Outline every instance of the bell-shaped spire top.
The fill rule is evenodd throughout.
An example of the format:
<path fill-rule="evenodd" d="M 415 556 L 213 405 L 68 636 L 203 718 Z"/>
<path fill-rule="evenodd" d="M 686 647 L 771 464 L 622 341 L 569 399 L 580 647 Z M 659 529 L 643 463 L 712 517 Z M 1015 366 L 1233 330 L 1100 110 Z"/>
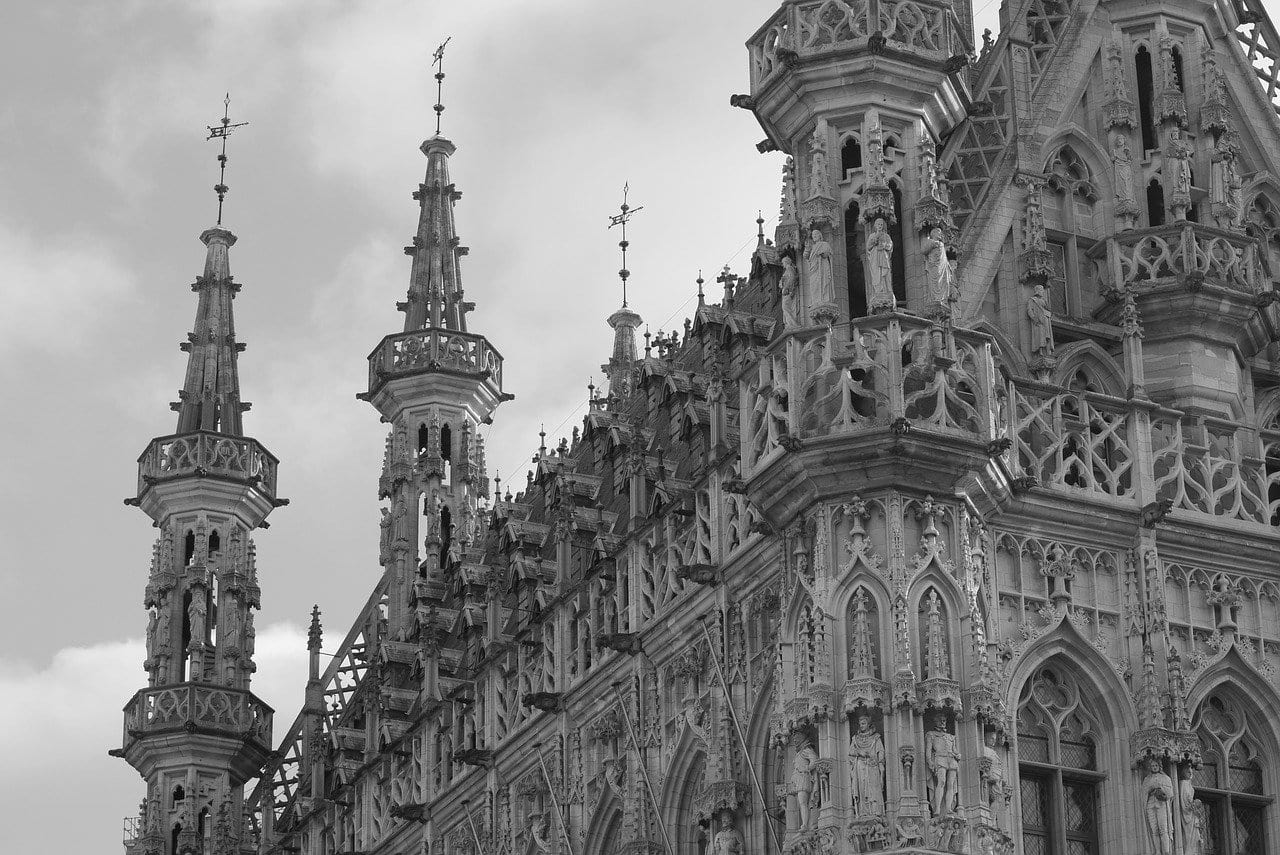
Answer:
<path fill-rule="evenodd" d="M 404 251 L 413 258 L 411 278 L 407 301 L 397 305 L 406 315 L 405 332 L 431 327 L 466 331 L 465 315 L 474 306 L 464 302 L 459 260 L 469 250 L 459 245 L 454 218 L 454 203 L 462 197 L 449 178 L 449 157 L 457 150 L 453 142 L 436 134 L 422 144 L 421 149 L 428 159 L 425 179 L 413 196 L 420 206 L 418 229 L 411 245 Z"/>
<path fill-rule="evenodd" d="M 232 301 L 240 286 L 234 282 L 229 270 L 229 249 L 236 241 L 236 236 L 224 228 L 216 227 L 205 231 L 200 238 L 207 248 L 204 272 L 191 287 L 199 295 L 194 329 L 180 348 L 189 354 L 188 365 L 179 401 L 170 406 L 179 413 L 176 432 L 183 433 L 199 430 L 214 431 L 237 436 L 243 435 L 242 414 L 250 405 L 241 401 L 236 356 L 245 346 L 235 340 Z"/>

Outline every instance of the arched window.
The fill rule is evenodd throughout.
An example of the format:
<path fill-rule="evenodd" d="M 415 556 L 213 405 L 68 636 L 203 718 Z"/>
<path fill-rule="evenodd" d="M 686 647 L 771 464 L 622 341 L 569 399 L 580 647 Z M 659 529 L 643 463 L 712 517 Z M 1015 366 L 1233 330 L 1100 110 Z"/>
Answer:
<path fill-rule="evenodd" d="M 847 609 L 847 673 L 849 679 L 881 678 L 880 624 L 877 603 L 865 587 L 860 587 L 854 592 Z"/>
<path fill-rule="evenodd" d="M 418 457 L 426 457 L 429 445 L 429 430 L 426 424 L 420 424 L 417 433 L 417 451 Z"/>
<path fill-rule="evenodd" d="M 208 553 L 211 558 L 221 551 L 220 535 L 218 531 L 214 530 L 210 534 L 208 542 Z"/>
<path fill-rule="evenodd" d="M 1105 777 L 1099 770 L 1096 746 L 1097 728 L 1085 707 L 1080 688 L 1067 674 L 1052 665 L 1039 669 L 1025 685 L 1020 698 L 1016 725 L 1022 852 L 1046 855 L 1099 855 L 1099 786 Z"/>
<path fill-rule="evenodd" d="M 847 294 L 851 318 L 864 317 L 868 311 L 865 279 L 864 256 L 864 234 L 860 227 L 860 207 L 856 201 L 850 203 L 844 214 L 845 253 L 847 269 Z"/>
<path fill-rule="evenodd" d="M 1150 227 L 1157 227 L 1165 224 L 1165 199 L 1163 187 L 1158 178 L 1152 178 L 1147 187 L 1146 194 L 1148 217 Z"/>
<path fill-rule="evenodd" d="M 1045 221 L 1053 274 L 1050 290 L 1050 298 L 1053 311 L 1061 316 L 1088 316 L 1098 300 L 1095 264 L 1087 255 L 1098 237 L 1098 210 L 1099 192 L 1091 170 L 1072 145 L 1068 143 L 1059 147 L 1046 162 L 1047 185 L 1044 200 Z"/>
<path fill-rule="evenodd" d="M 1262 243 L 1266 250 L 1270 264 L 1270 274 L 1273 279 L 1280 279 L 1280 213 L 1267 195 L 1259 192 L 1250 203 L 1245 216 L 1245 226 L 1248 233 Z"/>
<path fill-rule="evenodd" d="M 195 535 L 192 530 L 188 530 L 184 539 L 184 557 L 183 562 L 184 566 L 189 566 L 192 562 L 194 558 L 195 548 Z"/>
<path fill-rule="evenodd" d="M 1143 151 L 1150 151 L 1158 147 L 1156 136 L 1153 109 L 1153 74 L 1152 57 L 1146 46 L 1139 46 L 1135 58 L 1138 89 L 1139 111 Z"/>
<path fill-rule="evenodd" d="M 862 168 L 863 162 L 861 142 L 856 135 L 850 135 L 843 141 L 840 152 L 841 160 L 841 178 L 848 180 L 850 172 Z"/>
<path fill-rule="evenodd" d="M 1198 826 L 1203 842 L 1203 851 L 1236 855 L 1261 855 L 1268 851 L 1265 830 L 1266 810 L 1271 798 L 1264 796 L 1263 768 L 1257 744 L 1249 733 L 1246 716 L 1225 698 L 1215 695 L 1206 700 L 1199 709 L 1195 726 L 1200 741 L 1203 761 L 1202 766 L 1191 773 L 1195 799 L 1188 807 L 1185 798 L 1183 827 L 1190 830 Z"/>

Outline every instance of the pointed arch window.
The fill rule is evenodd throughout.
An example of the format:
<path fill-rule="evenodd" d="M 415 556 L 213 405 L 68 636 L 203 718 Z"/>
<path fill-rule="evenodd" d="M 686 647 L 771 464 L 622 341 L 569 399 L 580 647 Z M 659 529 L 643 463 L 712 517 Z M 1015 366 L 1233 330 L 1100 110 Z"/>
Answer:
<path fill-rule="evenodd" d="M 1280 280 L 1280 212 L 1270 198 L 1262 193 L 1258 193 L 1250 203 L 1245 216 L 1245 227 L 1250 236 L 1259 240 L 1265 248 L 1270 264 L 1270 273 L 1273 280 Z"/>
<path fill-rule="evenodd" d="M 1140 126 L 1142 143 L 1144 151 L 1150 151 L 1158 147 L 1156 136 L 1153 108 L 1154 85 L 1152 55 L 1146 46 L 1139 46 L 1135 56 L 1135 65 L 1138 93 Z"/>
<path fill-rule="evenodd" d="M 1226 698 L 1214 694 L 1200 706 L 1194 727 L 1200 740 L 1203 762 L 1200 768 L 1191 772 L 1194 799 L 1182 798 L 1184 837 L 1200 833 L 1204 853 L 1230 853 L 1234 855 L 1262 855 L 1267 852 L 1266 815 L 1271 799 L 1264 795 L 1264 770 L 1258 744 L 1248 729 L 1247 719 L 1239 709 Z"/>
<path fill-rule="evenodd" d="M 1087 254 L 1096 242 L 1099 228 L 1099 191 L 1092 170 L 1070 143 L 1060 146 L 1046 162 L 1045 222 L 1053 274 L 1050 295 L 1053 310 L 1063 316 L 1088 316 L 1098 300 L 1096 266 Z"/>
<path fill-rule="evenodd" d="M 841 163 L 841 175 L 843 179 L 848 180 L 851 172 L 863 168 L 863 156 L 861 142 L 856 134 L 850 134 L 842 143 L 840 151 Z"/>
<path fill-rule="evenodd" d="M 1149 225 L 1154 228 L 1165 224 L 1165 199 L 1163 187 L 1158 178 L 1152 178 L 1148 184 L 1146 191 L 1147 208 Z"/>
<path fill-rule="evenodd" d="M 1095 721 L 1087 710 L 1080 688 L 1061 668 L 1050 666 L 1037 671 L 1022 690 L 1017 716 L 1018 794 L 1020 807 L 1022 852 L 1044 855 L 1099 855 L 1100 789 L 1105 776 L 1099 769 L 1097 750 L 1098 733 Z"/>
<path fill-rule="evenodd" d="M 846 209 L 844 216 L 844 231 L 847 274 L 847 295 L 851 318 L 866 316 L 868 310 L 866 290 L 864 260 L 865 252 L 864 233 L 861 228 L 861 211 L 857 201 L 852 201 Z"/>

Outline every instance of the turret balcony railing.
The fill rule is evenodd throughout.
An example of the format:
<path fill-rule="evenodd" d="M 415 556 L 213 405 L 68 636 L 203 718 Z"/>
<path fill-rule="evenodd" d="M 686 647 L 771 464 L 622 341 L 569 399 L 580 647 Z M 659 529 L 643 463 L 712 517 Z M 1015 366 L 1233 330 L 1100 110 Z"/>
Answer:
<path fill-rule="evenodd" d="M 743 476 L 750 479 L 790 451 L 801 450 L 812 440 L 846 436 L 854 440 L 888 432 L 930 435 L 941 441 L 980 442 L 996 458 L 1016 489 L 1040 488 L 1134 507 L 1163 502 L 1173 511 L 1270 526 L 1280 526 L 1280 430 L 1166 408 L 1149 401 L 1072 390 L 1024 378 L 996 382 L 996 357 L 988 337 L 962 329 L 948 331 L 924 319 L 897 313 L 858 319 L 832 331 L 806 329 L 778 338 L 740 378 Z"/>
<path fill-rule="evenodd" d="M 741 381 L 743 432 L 743 471 L 745 476 L 787 446 L 813 438 L 889 430 L 897 432 L 920 429 L 986 444 L 997 437 L 992 400 L 996 387 L 990 338 L 967 330 L 948 330 L 928 320 L 904 314 L 880 314 L 828 331 L 811 329 L 778 339 Z"/>
<path fill-rule="evenodd" d="M 129 745 L 133 740 L 157 733 L 194 728 L 201 728 L 220 731 L 257 743 L 261 746 L 270 749 L 273 710 L 249 691 L 207 684 L 190 683 L 149 688 L 138 691 L 124 708 L 124 745 Z"/>
<path fill-rule="evenodd" d="M 820 57 L 825 54 L 859 50 L 881 51 L 886 49 L 909 52 L 927 60 L 943 62 L 969 51 L 968 42 L 950 3 L 930 0 L 793 0 L 784 4 L 748 42 L 752 93 L 758 92 L 771 82 L 775 74 L 794 61 Z"/>
<path fill-rule="evenodd" d="M 387 380 L 396 376 L 431 371 L 438 371 L 477 375 L 490 380 L 499 391 L 502 386 L 502 356 L 482 335 L 438 328 L 430 328 L 388 336 L 382 340 L 369 356 L 369 389 L 372 393 Z"/>
<path fill-rule="evenodd" d="M 153 483 L 186 476 L 210 476 L 254 483 L 272 500 L 276 495 L 278 460 L 254 439 L 207 431 L 198 431 L 154 439 L 139 458 L 138 496 Z"/>
<path fill-rule="evenodd" d="M 1245 234 L 1191 222 L 1180 223 L 1122 232 L 1108 239 L 1091 253 L 1107 266 L 1105 280 L 1116 283 L 1120 289 L 1135 286 L 1140 289 L 1166 281 L 1180 281 L 1193 286 L 1204 284 L 1214 285 L 1252 295 L 1261 292 L 1265 280 L 1264 263 L 1258 255 L 1256 241 Z"/>

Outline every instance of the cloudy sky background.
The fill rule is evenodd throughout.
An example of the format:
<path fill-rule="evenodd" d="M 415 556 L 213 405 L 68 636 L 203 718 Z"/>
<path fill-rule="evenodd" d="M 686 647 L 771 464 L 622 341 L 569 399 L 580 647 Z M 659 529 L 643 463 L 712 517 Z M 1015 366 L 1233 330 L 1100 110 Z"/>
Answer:
<path fill-rule="evenodd" d="M 330 644 L 340 638 L 378 575 L 376 479 L 384 434 L 374 410 L 353 398 L 366 379 L 365 356 L 383 335 L 398 330 L 410 263 L 401 251 L 416 226 L 412 192 L 425 168 L 417 146 L 432 128 L 430 51 L 449 34 L 444 132 L 460 146 L 451 167 L 463 197 L 457 209 L 468 298 L 479 304 L 469 321 L 506 355 L 506 385 L 518 397 L 501 408 L 489 436 L 488 468 L 521 484 L 540 421 L 556 439 L 577 424 L 612 339 L 603 320 L 619 303 L 617 235 L 605 229 L 625 180 L 642 211 L 634 220 L 631 304 L 655 330 L 680 324 L 691 312 L 698 269 L 711 281 L 725 262 L 745 273 L 758 209 L 776 217 L 781 156 L 756 153 L 762 133 L 749 113 L 728 107 L 728 95 L 748 90 L 745 40 L 776 8 L 775 0 L 627 3 L 576 0 L 471 3 L 309 0 L 222 0 L 218 3 L 121 0 L 93 4 L 52 0 L 9 11 L 0 42 L 0 68 L 8 84 L 0 110 L 0 435 L 5 488 L 0 493 L 0 698 L 0 848 L 14 852 L 119 853 L 120 818 L 134 812 L 143 789 L 135 772 L 105 751 L 120 744 L 121 707 L 142 684 L 142 595 L 154 533 L 143 514 L 120 503 L 134 488 L 136 459 L 151 437 L 171 433 L 185 359 L 176 346 L 191 327 L 203 250 L 197 235 L 214 220 L 215 147 L 203 139 L 230 89 L 233 119 L 251 122 L 231 142 L 226 223 L 239 237 L 231 267 L 244 288 L 236 302 L 243 391 L 254 404 L 245 428 L 280 456 L 280 492 L 293 500 L 257 538 L 263 595 L 255 689 L 278 710 L 278 735 L 298 712 L 305 675 L 302 629 L 313 601 L 323 608 Z M 994 0 L 980 11 L 980 24 L 993 26 Z"/>

